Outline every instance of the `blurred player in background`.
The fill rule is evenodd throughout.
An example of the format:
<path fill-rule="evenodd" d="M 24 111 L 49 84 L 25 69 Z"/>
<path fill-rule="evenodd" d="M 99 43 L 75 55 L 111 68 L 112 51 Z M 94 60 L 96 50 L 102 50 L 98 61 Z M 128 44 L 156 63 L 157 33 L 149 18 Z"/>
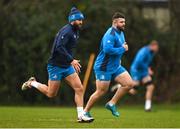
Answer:
<path fill-rule="evenodd" d="M 153 72 L 150 66 L 152 62 L 154 55 L 158 52 L 159 48 L 158 42 L 156 40 L 152 40 L 150 44 L 146 46 L 145 46 L 138 51 L 131 66 L 130 71 L 132 77 L 135 82 L 135 85 L 138 86 L 141 82 L 145 87 L 146 85 L 145 106 L 145 111 L 150 111 L 151 109 L 151 104 L 153 93 L 155 87 L 153 83 L 152 78 Z M 131 94 L 135 94 L 136 92 L 136 87 L 129 91 Z"/>
<path fill-rule="evenodd" d="M 84 17 L 82 13 L 77 9 L 74 6 L 69 14 L 68 21 L 69 19 L 69 24 L 65 25 L 62 29 L 60 29 L 55 38 L 50 58 L 49 57 L 47 68 L 49 77 L 48 84 L 48 85 L 43 84 L 36 81 L 37 80 L 33 77 L 32 77 L 26 82 L 22 85 L 22 90 L 25 90 L 30 88 L 33 87 L 37 89 L 48 97 L 52 98 L 56 96 L 58 92 L 60 85 L 62 79 L 65 79 L 70 86 L 74 89 L 75 93 L 75 101 L 77 108 L 78 120 L 76 121 L 81 122 L 88 122 L 92 121 L 92 119 L 84 115 L 83 110 L 83 87 L 79 77 L 77 73 L 81 72 L 80 71 L 81 65 L 80 65 L 78 60 L 74 59 L 72 52 L 72 49 L 76 46 L 78 38 L 79 38 L 79 29 L 81 28 L 83 21 Z"/>
<path fill-rule="evenodd" d="M 134 88 L 129 91 L 129 93 L 134 95 L 135 94 L 137 93 L 138 86 L 141 84 L 145 86 L 146 86 L 145 103 L 145 111 L 151 111 L 151 105 L 153 93 L 155 87 L 152 80 L 152 75 L 154 74 L 150 66 L 152 62 L 154 55 L 158 52 L 159 48 L 158 42 L 156 40 L 152 40 L 150 44 L 141 48 L 137 53 L 135 57 L 131 66 L 130 71 L 132 77 L 134 81 Z M 118 84 L 113 87 L 112 86 L 112 91 L 122 86 Z"/>
<path fill-rule="evenodd" d="M 117 117 L 119 116 L 119 112 L 117 110 L 115 105 L 120 98 L 127 92 L 131 89 L 133 85 L 133 81 L 131 77 L 124 67 L 119 63 L 123 54 L 127 51 L 128 51 L 128 46 L 125 40 L 124 34 L 125 24 L 125 19 L 124 15 L 118 12 L 117 12 L 113 15 L 112 20 L 112 27 L 109 28 L 104 35 L 101 42 L 100 51 L 97 57 L 94 65 L 94 69 L 96 78 L 96 91 L 91 95 L 89 100 L 84 110 L 85 114 L 88 116 L 93 118 L 90 113 L 90 110 L 94 104 L 96 102 L 108 91 L 111 80 L 115 80 L 118 83 L 122 85 L 122 86 L 121 90 L 118 89 L 113 97 L 111 101 L 110 101 L 104 106 L 109 110 L 110 110 L 113 115 Z"/>

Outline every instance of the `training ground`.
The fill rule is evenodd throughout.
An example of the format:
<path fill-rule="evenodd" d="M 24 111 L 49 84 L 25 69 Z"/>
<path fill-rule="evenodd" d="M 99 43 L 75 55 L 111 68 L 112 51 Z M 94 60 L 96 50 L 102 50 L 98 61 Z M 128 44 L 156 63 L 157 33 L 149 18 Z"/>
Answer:
<path fill-rule="evenodd" d="M 91 113 L 96 120 L 92 123 L 76 123 L 76 108 L 74 107 L 31 107 L 33 106 L 27 107 L 15 106 L 11 107 L 7 106 L 0 106 L 0 128 L 56 128 L 176 128 L 180 127 L 180 104 L 172 105 L 153 105 L 153 109 L 152 112 L 144 112 L 143 105 L 124 105 L 117 108 L 121 113 L 120 117 L 116 117 L 112 116 L 110 112 L 103 107 L 94 107 L 91 112 Z"/>

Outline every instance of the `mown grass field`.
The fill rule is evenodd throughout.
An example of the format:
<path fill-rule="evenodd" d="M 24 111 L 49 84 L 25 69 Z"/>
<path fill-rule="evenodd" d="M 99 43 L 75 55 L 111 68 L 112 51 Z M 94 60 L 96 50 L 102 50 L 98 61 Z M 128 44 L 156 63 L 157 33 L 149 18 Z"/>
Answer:
<path fill-rule="evenodd" d="M 119 111 L 121 112 L 121 116 L 118 118 L 113 117 L 110 112 L 103 107 L 94 107 L 91 113 L 94 116 L 95 120 L 93 123 L 76 123 L 76 107 L 22 107 L 18 106 L 12 107 L 0 106 L 0 127 L 3 128 L 8 128 L 6 127 L 13 128 L 11 127 L 18 128 L 73 128 L 127 128 L 167 128 L 180 127 L 180 105 L 154 105 L 153 112 L 144 112 L 142 105 L 129 105 L 119 107 Z"/>

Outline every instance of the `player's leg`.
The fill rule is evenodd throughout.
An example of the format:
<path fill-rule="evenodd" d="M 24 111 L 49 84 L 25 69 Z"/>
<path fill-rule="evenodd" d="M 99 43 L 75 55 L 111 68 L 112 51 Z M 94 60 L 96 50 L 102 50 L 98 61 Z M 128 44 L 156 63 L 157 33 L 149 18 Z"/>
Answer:
<path fill-rule="evenodd" d="M 122 86 L 121 85 L 117 83 L 118 84 L 113 85 L 110 90 L 112 92 L 118 91 L 117 90 L 118 88 Z"/>
<path fill-rule="evenodd" d="M 79 122 L 92 122 L 93 120 L 92 118 L 85 116 L 84 117 L 83 104 L 83 86 L 80 79 L 78 75 L 75 71 L 73 67 L 70 67 L 68 71 L 66 72 L 64 76 L 65 76 L 65 79 L 70 86 L 72 87 L 75 92 L 75 96 L 74 99 L 77 107 L 78 121 Z"/>
<path fill-rule="evenodd" d="M 85 112 L 89 112 L 91 108 L 92 108 L 95 103 L 96 102 L 107 92 L 110 84 L 110 81 L 104 81 L 96 80 L 96 90 L 90 97 L 84 110 Z"/>
<path fill-rule="evenodd" d="M 44 84 L 40 83 L 35 80 L 33 80 L 29 79 L 28 81 L 23 84 L 22 89 L 23 90 L 27 89 L 28 86 L 29 88 L 33 87 L 37 89 L 42 93 L 48 97 L 51 98 L 56 96 L 59 89 L 60 83 L 60 81 L 53 81 L 49 80 L 48 82 L 48 86 Z"/>
<path fill-rule="evenodd" d="M 89 110 L 90 112 L 90 110 L 93 106 L 95 103 L 96 102 L 107 92 L 109 87 L 111 78 L 111 74 L 103 72 L 95 71 L 96 79 L 96 90 L 90 97 L 88 101 L 84 110 L 85 114 L 86 114 L 90 116 L 91 116 Z"/>
<path fill-rule="evenodd" d="M 122 67 L 122 68 L 117 71 L 114 76 L 115 76 L 115 81 L 120 84 L 121 84 L 121 87 L 119 87 L 115 94 L 110 101 L 106 104 L 106 108 L 110 110 L 114 116 L 118 117 L 119 115 L 119 113 L 117 111 L 115 106 L 119 99 L 120 100 L 134 85 L 134 83 L 132 79 L 131 78 L 131 77 L 127 71 Z"/>
<path fill-rule="evenodd" d="M 134 81 L 133 79 L 134 83 L 134 87 L 129 90 L 129 94 L 133 95 L 137 94 L 138 87 L 140 83 L 138 82 L 140 81 Z M 122 87 L 121 84 L 117 83 L 116 85 L 112 86 L 111 91 L 112 92 L 114 92 L 118 90 L 118 88 Z"/>
<path fill-rule="evenodd" d="M 137 71 L 139 70 L 133 69 L 131 67 L 130 72 L 131 76 L 134 82 L 134 87 L 131 89 L 129 91 L 130 94 L 133 95 L 137 94 L 138 87 L 139 87 L 141 79 L 142 79 L 140 72 Z"/>
<path fill-rule="evenodd" d="M 61 78 L 62 80 L 62 76 L 61 72 L 63 72 L 62 69 L 59 68 L 59 67 L 48 65 L 48 71 L 49 77 L 48 86 L 39 82 L 38 83 L 34 77 L 32 77 L 26 82 L 22 85 L 22 90 L 25 90 L 29 88 L 33 87 L 37 89 L 42 93 L 46 95 L 46 96 L 51 98 L 56 96 L 59 89 L 60 83 Z"/>
<path fill-rule="evenodd" d="M 121 84 L 122 86 L 118 88 L 118 89 L 113 97 L 109 102 L 109 103 L 116 104 L 118 100 L 122 98 L 124 95 L 125 94 L 134 86 L 134 83 L 132 79 L 131 78 L 131 77 L 127 71 L 125 72 L 124 72 L 115 78 L 115 81 Z"/>
<path fill-rule="evenodd" d="M 44 84 L 40 83 L 36 81 L 32 81 L 30 85 L 34 87 L 40 91 L 40 92 L 44 94 L 48 97 L 51 98 L 56 96 L 58 92 L 60 85 L 60 81 L 55 81 L 49 80 L 48 82 L 48 86 Z"/>
<path fill-rule="evenodd" d="M 145 102 L 145 111 L 151 111 L 151 109 L 152 103 L 151 105 L 152 101 L 152 98 L 155 87 L 153 83 L 152 84 L 152 80 L 151 76 L 147 75 L 149 76 L 144 77 L 142 81 L 144 85 L 145 86 L 146 86 Z"/>
<path fill-rule="evenodd" d="M 139 83 L 140 85 L 139 81 L 134 81 L 134 87 L 129 90 L 129 94 L 133 95 L 137 94 L 138 90 L 137 92 L 138 89 Z"/>

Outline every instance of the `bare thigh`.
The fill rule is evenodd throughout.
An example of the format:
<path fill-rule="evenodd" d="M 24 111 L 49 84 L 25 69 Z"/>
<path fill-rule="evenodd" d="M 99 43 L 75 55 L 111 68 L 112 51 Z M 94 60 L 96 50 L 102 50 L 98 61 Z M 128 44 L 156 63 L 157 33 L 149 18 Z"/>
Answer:
<path fill-rule="evenodd" d="M 135 84 L 130 75 L 127 71 L 125 72 L 124 72 L 116 77 L 115 80 L 117 82 L 121 84 L 123 86 L 121 87 L 126 86 L 131 86 L 135 85 Z"/>
<path fill-rule="evenodd" d="M 82 88 L 82 84 L 80 79 L 77 73 L 74 73 L 70 75 L 65 78 L 66 82 L 75 90 L 81 88 Z"/>
<path fill-rule="evenodd" d="M 104 92 L 104 93 L 108 91 L 110 83 L 110 81 L 102 81 L 96 80 L 96 89 L 97 91 L 101 91 Z"/>
<path fill-rule="evenodd" d="M 48 94 L 51 95 L 56 96 L 59 90 L 60 85 L 60 81 L 55 81 L 49 80 L 48 83 Z"/>

